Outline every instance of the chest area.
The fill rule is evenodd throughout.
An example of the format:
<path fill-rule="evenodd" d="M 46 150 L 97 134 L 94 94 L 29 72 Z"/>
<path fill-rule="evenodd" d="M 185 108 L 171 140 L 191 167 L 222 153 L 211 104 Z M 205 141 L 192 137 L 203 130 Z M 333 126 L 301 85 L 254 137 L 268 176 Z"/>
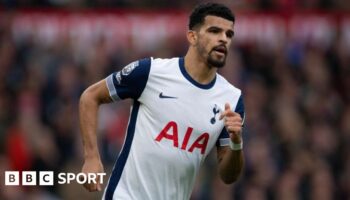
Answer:
<path fill-rule="evenodd" d="M 163 80 L 150 82 L 145 89 L 145 92 L 140 100 L 145 108 L 145 113 L 148 117 L 150 122 L 155 129 L 152 136 L 159 144 L 171 146 L 183 151 L 197 154 L 205 154 L 207 147 L 212 147 L 215 143 L 224 126 L 223 121 L 219 120 L 220 115 L 222 111 L 226 100 L 220 94 L 213 90 L 205 90 L 194 87 L 187 82 L 176 77 L 168 77 Z"/>
<path fill-rule="evenodd" d="M 218 93 L 214 90 L 205 90 L 197 88 L 185 81 L 180 79 L 182 77 L 169 77 L 161 81 L 153 81 L 146 87 L 145 95 L 143 95 L 142 102 L 146 107 L 148 114 L 166 124 L 171 121 L 177 122 L 177 126 L 186 130 L 189 126 L 199 132 L 216 132 L 221 131 L 223 124 L 219 119 L 225 103 L 225 99 Z"/>

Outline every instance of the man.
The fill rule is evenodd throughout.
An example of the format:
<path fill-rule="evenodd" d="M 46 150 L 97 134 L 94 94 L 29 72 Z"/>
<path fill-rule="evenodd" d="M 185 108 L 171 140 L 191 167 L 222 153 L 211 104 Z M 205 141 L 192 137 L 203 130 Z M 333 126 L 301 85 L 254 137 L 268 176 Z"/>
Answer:
<path fill-rule="evenodd" d="M 133 104 L 128 126 L 125 142 L 114 167 L 104 194 L 104 199 L 189 199 L 199 168 L 210 151 L 216 144 L 220 178 L 227 184 L 232 183 L 239 177 L 243 164 L 242 141 L 241 137 L 244 114 L 244 110 L 241 91 L 230 84 L 221 76 L 216 73 L 218 68 L 224 67 L 226 58 L 234 33 L 234 16 L 228 8 L 220 4 L 209 3 L 197 6 L 192 12 L 189 23 L 189 29 L 187 36 L 189 43 L 189 48 L 185 57 L 166 59 L 159 59 L 147 58 L 131 63 L 118 72 L 112 74 L 105 79 L 87 88 L 81 96 L 80 105 L 80 123 L 83 141 L 85 157 L 85 162 L 82 169 L 82 173 L 98 173 L 103 172 L 103 168 L 98 151 L 96 136 L 97 113 L 99 105 L 127 98 L 133 98 Z M 97 184 L 84 185 L 88 191 L 102 191 L 101 185 Z"/>

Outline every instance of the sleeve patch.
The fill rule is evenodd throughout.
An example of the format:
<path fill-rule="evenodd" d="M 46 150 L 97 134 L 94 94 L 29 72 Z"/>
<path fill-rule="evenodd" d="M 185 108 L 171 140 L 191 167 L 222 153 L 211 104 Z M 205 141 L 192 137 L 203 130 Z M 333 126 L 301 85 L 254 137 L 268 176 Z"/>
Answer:
<path fill-rule="evenodd" d="M 134 61 L 136 62 L 133 62 L 124 67 L 121 71 L 122 75 L 124 76 L 128 76 L 135 68 L 139 66 L 139 61 Z"/>
<path fill-rule="evenodd" d="M 117 72 L 115 76 L 116 79 L 118 84 L 121 84 L 122 76 L 121 78 L 121 73 L 119 72 Z"/>
<path fill-rule="evenodd" d="M 131 63 L 126 66 L 121 70 L 112 74 L 107 77 L 107 85 L 110 95 L 115 102 L 122 99 L 130 98 L 137 99 L 139 98 L 147 83 L 148 77 L 150 72 L 151 58 L 146 58 Z"/>

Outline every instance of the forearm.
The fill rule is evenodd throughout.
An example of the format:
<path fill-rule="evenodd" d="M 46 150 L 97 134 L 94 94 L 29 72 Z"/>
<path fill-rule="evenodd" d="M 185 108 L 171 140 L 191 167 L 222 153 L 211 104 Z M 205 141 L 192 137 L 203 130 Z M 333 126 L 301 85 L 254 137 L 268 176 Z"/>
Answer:
<path fill-rule="evenodd" d="M 80 127 L 83 144 L 85 161 L 82 169 L 82 173 L 103 173 L 104 171 L 102 163 L 100 157 L 97 142 L 97 127 L 98 109 L 101 104 L 106 103 L 113 102 L 109 95 L 105 80 L 101 80 L 88 88 L 84 91 L 80 98 L 79 107 L 79 113 Z M 102 185 L 97 181 L 97 183 L 92 183 L 84 184 L 84 187 L 89 191 L 102 191 Z"/>
<path fill-rule="evenodd" d="M 97 126 L 97 119 L 99 103 L 93 98 L 92 98 L 90 93 L 86 90 L 82 95 L 80 99 L 79 108 L 79 113 L 80 127 L 83 144 L 84 152 L 84 157 L 87 158 L 99 158 L 99 154 L 98 149 L 96 132 Z"/>
<path fill-rule="evenodd" d="M 244 163 L 243 155 L 243 151 L 241 150 L 236 150 L 234 151 L 229 148 L 226 148 L 224 154 L 219 162 L 219 173 L 222 180 L 227 184 L 229 184 L 235 182 L 238 178 L 242 171 Z"/>
<path fill-rule="evenodd" d="M 79 107 L 79 113 L 80 127 L 83 144 L 85 158 L 99 158 L 99 154 L 98 149 L 96 131 L 97 133 L 97 125 L 98 109 L 101 104 L 113 102 L 109 95 L 105 80 L 101 80 L 88 88 L 84 91 L 80 98 Z"/>

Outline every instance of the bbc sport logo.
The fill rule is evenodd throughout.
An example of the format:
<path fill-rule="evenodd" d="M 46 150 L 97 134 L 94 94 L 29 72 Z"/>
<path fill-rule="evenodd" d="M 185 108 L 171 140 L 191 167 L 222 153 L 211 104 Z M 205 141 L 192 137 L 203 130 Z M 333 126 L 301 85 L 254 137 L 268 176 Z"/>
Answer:
<path fill-rule="evenodd" d="M 69 184 L 74 181 L 79 184 L 83 184 L 87 183 L 89 184 L 94 183 L 98 183 L 103 184 L 103 179 L 106 173 L 77 173 L 79 174 L 71 173 L 58 173 L 57 177 L 55 180 L 54 171 L 38 171 L 40 172 L 32 171 L 22 171 L 22 174 L 18 171 L 5 171 L 5 186 L 17 186 L 21 185 L 26 186 L 37 186 L 35 185 L 44 186 L 53 186 L 56 182 L 57 179 L 57 184 Z"/>

